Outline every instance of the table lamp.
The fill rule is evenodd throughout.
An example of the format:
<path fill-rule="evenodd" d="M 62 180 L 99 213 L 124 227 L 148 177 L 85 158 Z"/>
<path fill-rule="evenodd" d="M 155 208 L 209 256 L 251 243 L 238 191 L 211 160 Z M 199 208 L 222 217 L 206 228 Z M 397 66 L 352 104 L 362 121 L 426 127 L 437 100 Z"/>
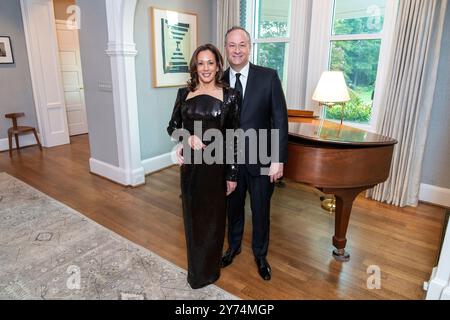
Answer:
<path fill-rule="evenodd" d="M 331 107 L 337 105 L 341 105 L 341 124 L 342 126 L 344 115 L 344 103 L 350 100 L 350 98 L 343 72 L 339 71 L 327 71 L 323 72 L 313 95 L 312 99 L 318 102 L 323 109 L 321 118 L 324 120 L 325 116 L 324 107 L 322 106 Z M 331 213 L 335 212 L 336 204 L 335 197 L 329 198 L 324 196 L 319 198 L 322 202 L 322 208 Z"/>
<path fill-rule="evenodd" d="M 346 84 L 343 72 L 339 71 L 326 71 L 323 72 L 313 95 L 312 99 L 318 102 L 322 106 L 332 107 L 335 105 L 341 105 L 341 124 L 342 126 L 344 115 L 344 104 L 350 100 L 348 89 Z M 324 113 L 321 117 L 324 118 Z"/>

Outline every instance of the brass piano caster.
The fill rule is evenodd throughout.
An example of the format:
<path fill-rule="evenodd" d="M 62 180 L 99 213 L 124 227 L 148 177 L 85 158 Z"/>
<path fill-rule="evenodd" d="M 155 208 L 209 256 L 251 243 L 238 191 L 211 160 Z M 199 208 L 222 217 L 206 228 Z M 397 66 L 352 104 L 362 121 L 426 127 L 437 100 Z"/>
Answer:
<path fill-rule="evenodd" d="M 321 206 L 323 209 L 330 213 L 330 214 L 335 212 L 336 206 L 336 201 L 334 196 L 333 196 L 330 198 L 328 198 L 323 196 L 319 198 L 322 201 Z"/>
<path fill-rule="evenodd" d="M 333 252 L 333 256 L 337 261 L 344 262 L 348 262 L 350 259 L 350 254 L 343 249 L 334 249 Z"/>

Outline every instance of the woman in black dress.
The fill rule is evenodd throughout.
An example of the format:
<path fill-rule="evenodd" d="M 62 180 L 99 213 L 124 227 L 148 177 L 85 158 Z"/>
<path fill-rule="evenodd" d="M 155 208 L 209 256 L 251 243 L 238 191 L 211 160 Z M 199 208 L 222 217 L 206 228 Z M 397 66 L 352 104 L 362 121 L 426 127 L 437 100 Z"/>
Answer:
<path fill-rule="evenodd" d="M 188 269 L 188 282 L 193 289 L 200 288 L 215 282 L 220 277 L 220 263 L 224 240 L 226 220 L 226 196 L 233 192 L 236 187 L 237 167 L 234 163 L 226 164 L 226 129 L 239 129 L 240 94 L 227 86 L 222 82 L 223 72 L 223 59 L 218 49 L 209 43 L 198 48 L 194 53 L 190 63 L 190 72 L 191 78 L 186 88 L 179 89 L 172 116 L 167 129 L 171 137 L 175 130 L 180 129 L 187 130 L 189 134 L 188 143 L 183 145 L 191 150 L 189 159 L 183 158 L 181 143 L 177 153 L 178 161 L 181 166 L 181 185 L 184 223 L 187 247 Z M 202 141 L 203 133 L 209 129 L 217 129 L 223 134 L 223 158 L 211 164 L 206 164 L 202 156 L 200 163 L 194 163 L 194 154 L 203 151 L 211 141 Z M 201 137 L 194 135 L 194 125 L 195 121 L 201 121 Z M 236 157 L 236 145 L 231 150 Z"/>

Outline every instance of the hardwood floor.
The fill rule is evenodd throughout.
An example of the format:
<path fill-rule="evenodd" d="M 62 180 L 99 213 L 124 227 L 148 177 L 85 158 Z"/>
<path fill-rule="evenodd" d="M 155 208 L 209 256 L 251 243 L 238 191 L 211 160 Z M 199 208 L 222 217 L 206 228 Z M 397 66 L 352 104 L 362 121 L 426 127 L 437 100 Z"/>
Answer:
<path fill-rule="evenodd" d="M 268 259 L 273 269 L 272 281 L 264 281 L 258 276 L 251 249 L 251 214 L 247 205 L 245 237 L 242 252 L 229 267 L 224 269 L 217 285 L 244 299 L 424 299 L 423 282 L 428 280 L 435 264 L 443 225 L 444 209 L 422 203 L 418 208 L 398 208 L 366 199 L 361 194 L 355 202 L 349 226 L 347 248 L 352 256 L 348 263 L 338 263 L 331 257 L 332 245 L 331 240 L 334 230 L 334 217 L 321 209 L 318 191 L 305 186 L 287 181 L 285 188 L 276 188 L 272 201 L 270 246 Z M 179 185 L 178 167 L 172 167 L 146 177 L 146 185 L 135 188 L 124 187 L 89 173 L 89 153 L 88 136 L 73 136 L 69 145 L 46 149 L 41 153 L 37 147 L 23 148 L 10 159 L 7 152 L 0 153 L 0 169 L 75 209 L 113 231 L 150 250 L 181 267 L 186 268 L 185 245 Z M 373 273 L 367 273 L 369 266 L 378 266 L 381 271 L 381 289 L 369 290 L 366 282 Z"/>

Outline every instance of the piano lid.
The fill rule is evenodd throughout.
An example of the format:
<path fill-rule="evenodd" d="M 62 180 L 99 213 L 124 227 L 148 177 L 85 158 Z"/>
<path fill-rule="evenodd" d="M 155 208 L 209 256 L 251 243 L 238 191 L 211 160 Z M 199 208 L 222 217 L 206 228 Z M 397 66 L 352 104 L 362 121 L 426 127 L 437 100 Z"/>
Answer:
<path fill-rule="evenodd" d="M 289 136 L 298 137 L 312 141 L 337 144 L 350 145 L 390 145 L 398 143 L 395 139 L 360 129 L 344 125 L 341 125 L 332 121 L 317 119 L 311 119 L 295 118 L 289 117 Z"/>

